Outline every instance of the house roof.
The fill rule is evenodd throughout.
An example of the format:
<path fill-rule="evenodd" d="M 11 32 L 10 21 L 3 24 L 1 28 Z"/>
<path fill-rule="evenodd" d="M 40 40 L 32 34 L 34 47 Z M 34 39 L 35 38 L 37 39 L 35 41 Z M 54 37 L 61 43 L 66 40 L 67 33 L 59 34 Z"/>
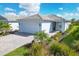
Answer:
<path fill-rule="evenodd" d="M 18 21 L 19 17 L 18 16 L 10 15 L 6 15 L 4 16 L 7 20 L 8 21 Z"/>
<path fill-rule="evenodd" d="M 32 19 L 36 18 L 34 19 L 39 19 L 39 18 L 43 20 L 49 21 L 60 22 L 63 20 L 66 20 L 63 18 L 52 14 L 46 15 L 45 15 L 36 14 L 31 16 L 25 17 L 23 19 L 23 17 L 20 19 L 25 20 L 29 18 Z"/>
<path fill-rule="evenodd" d="M 8 22 L 16 22 L 18 20 L 16 19 L 20 19 L 16 16 L 6 16 L 0 15 L 0 20 Z"/>
<path fill-rule="evenodd" d="M 43 19 L 43 20 L 47 20 L 52 21 L 59 22 L 66 19 L 63 18 L 52 14 L 47 15 L 41 16 Z"/>
<path fill-rule="evenodd" d="M 6 21 L 7 19 L 1 15 L 0 16 L 0 20 L 2 20 Z"/>

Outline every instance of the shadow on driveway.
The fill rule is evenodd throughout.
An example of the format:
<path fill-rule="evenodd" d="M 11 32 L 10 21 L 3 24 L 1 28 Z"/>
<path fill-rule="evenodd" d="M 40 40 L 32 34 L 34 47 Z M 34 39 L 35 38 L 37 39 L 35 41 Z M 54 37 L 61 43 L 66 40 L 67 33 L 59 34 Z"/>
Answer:
<path fill-rule="evenodd" d="M 29 36 L 33 36 L 34 34 L 27 33 L 21 32 L 17 32 L 13 34 L 17 35 L 26 37 Z"/>

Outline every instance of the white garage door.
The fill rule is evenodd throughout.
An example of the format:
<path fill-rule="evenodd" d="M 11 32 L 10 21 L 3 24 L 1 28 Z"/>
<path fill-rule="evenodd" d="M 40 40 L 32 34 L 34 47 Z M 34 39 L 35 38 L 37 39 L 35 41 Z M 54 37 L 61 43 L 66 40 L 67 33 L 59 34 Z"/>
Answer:
<path fill-rule="evenodd" d="M 33 34 L 39 31 L 40 30 L 39 25 L 40 24 L 36 21 L 37 20 L 33 21 L 27 20 L 29 21 L 21 22 L 20 23 L 20 30 L 21 32 L 32 33 Z"/>
<path fill-rule="evenodd" d="M 48 33 L 50 32 L 50 29 L 51 23 L 49 22 L 45 23 L 42 23 L 42 31 L 46 31 L 44 32 Z"/>

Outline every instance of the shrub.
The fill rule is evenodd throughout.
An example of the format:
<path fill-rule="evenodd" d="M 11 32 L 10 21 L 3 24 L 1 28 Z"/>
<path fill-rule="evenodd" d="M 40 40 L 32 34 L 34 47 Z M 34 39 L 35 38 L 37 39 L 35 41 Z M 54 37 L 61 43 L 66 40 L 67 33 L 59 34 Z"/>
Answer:
<path fill-rule="evenodd" d="M 44 43 L 45 42 L 49 43 L 51 40 L 51 38 L 43 31 L 39 32 L 38 31 L 35 35 L 35 40 L 39 41 Z"/>
<path fill-rule="evenodd" d="M 7 23 L 3 21 L 0 21 L 0 34 L 3 35 L 4 35 L 10 30 L 11 26 Z"/>
<path fill-rule="evenodd" d="M 23 55 L 26 56 L 30 56 L 31 54 L 30 49 L 25 47 L 26 50 L 24 51 Z"/>
<path fill-rule="evenodd" d="M 78 53 L 75 52 L 75 50 L 71 50 L 68 55 L 69 56 L 78 56 Z"/>
<path fill-rule="evenodd" d="M 63 43 L 61 43 L 60 46 L 62 54 L 66 56 L 77 56 L 78 55 L 75 50 L 71 49 L 70 47 Z"/>
<path fill-rule="evenodd" d="M 55 56 L 59 55 L 57 56 L 73 56 L 74 54 L 74 56 L 78 54 L 74 51 L 75 50 L 70 49 L 67 45 L 63 43 L 53 42 L 50 46 L 50 50 L 51 54 L 55 55 Z"/>
<path fill-rule="evenodd" d="M 55 56 L 60 54 L 61 56 L 60 51 L 59 43 L 57 42 L 53 42 L 50 47 L 50 54 L 56 55 Z"/>
<path fill-rule="evenodd" d="M 47 38 L 47 34 L 42 31 L 41 32 L 37 32 L 35 35 L 35 39 L 41 40 L 45 40 Z"/>
<path fill-rule="evenodd" d="M 62 34 L 63 33 L 59 32 L 55 35 L 54 35 L 53 39 L 57 41 L 59 41 L 60 37 L 61 39 Z"/>
<path fill-rule="evenodd" d="M 69 46 L 72 47 L 72 45 L 74 41 L 75 40 L 79 40 L 79 26 L 73 26 L 72 29 L 70 29 L 69 33 L 68 31 L 69 34 L 63 38 L 63 42 Z"/>
<path fill-rule="evenodd" d="M 79 51 L 79 40 L 75 40 L 73 44 L 72 43 L 73 46 L 72 47 L 77 51 Z"/>
<path fill-rule="evenodd" d="M 31 50 L 32 57 L 33 56 L 44 56 L 48 55 L 48 50 L 47 49 L 43 44 L 39 43 L 33 43 Z"/>

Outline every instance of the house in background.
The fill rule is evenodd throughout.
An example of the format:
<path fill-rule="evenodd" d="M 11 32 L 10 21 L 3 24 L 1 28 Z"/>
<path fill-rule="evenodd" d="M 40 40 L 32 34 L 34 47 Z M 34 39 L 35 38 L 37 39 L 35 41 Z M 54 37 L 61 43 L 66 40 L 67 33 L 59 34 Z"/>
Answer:
<path fill-rule="evenodd" d="M 22 32 L 29 33 L 33 34 L 40 31 L 45 31 L 47 33 L 51 33 L 57 31 L 59 31 L 64 32 L 65 28 L 65 19 L 64 19 L 61 17 L 59 17 L 55 15 L 50 14 L 48 15 L 42 15 L 36 14 L 31 16 L 30 16 L 19 19 L 19 31 Z"/>
<path fill-rule="evenodd" d="M 17 22 L 18 17 L 12 16 L 4 16 L 0 15 L 0 20 L 4 21 L 8 23 L 9 23 L 12 28 L 10 29 L 13 31 L 19 30 L 19 26 L 18 21 Z"/>

